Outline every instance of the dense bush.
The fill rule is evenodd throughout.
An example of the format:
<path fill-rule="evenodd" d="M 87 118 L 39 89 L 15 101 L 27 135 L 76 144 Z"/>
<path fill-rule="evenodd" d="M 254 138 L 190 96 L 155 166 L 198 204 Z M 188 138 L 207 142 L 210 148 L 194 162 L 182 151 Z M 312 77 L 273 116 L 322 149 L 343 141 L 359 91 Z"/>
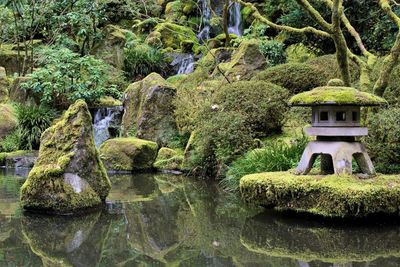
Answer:
<path fill-rule="evenodd" d="M 245 155 L 236 160 L 229 169 L 225 178 L 221 182 L 221 183 L 225 190 L 229 191 L 238 192 L 239 188 L 240 179 L 244 176 L 248 174 L 277 171 L 286 171 L 292 168 L 296 167 L 309 140 L 305 137 L 294 140 L 291 144 L 281 141 L 268 142 L 264 148 L 252 150 Z"/>
<path fill-rule="evenodd" d="M 18 121 L 18 126 L 20 133 L 20 149 L 26 150 L 39 149 L 40 142 L 40 138 L 43 131 L 47 129 L 51 124 L 57 113 L 52 109 L 48 108 L 44 106 L 40 106 L 18 105 L 16 109 Z"/>
<path fill-rule="evenodd" d="M 0 152 L 11 152 L 15 151 L 20 150 L 22 139 L 21 129 L 17 129 L 2 139 L 0 141 Z"/>
<path fill-rule="evenodd" d="M 167 63 L 167 58 L 164 54 L 161 49 L 150 46 L 146 44 L 136 44 L 127 46 L 124 50 L 125 57 L 124 64 L 124 70 L 128 78 L 132 80 L 139 80 L 145 77 L 154 71 L 163 75 L 166 71 Z"/>
<path fill-rule="evenodd" d="M 260 42 L 260 50 L 261 52 L 267 60 L 268 66 L 272 67 L 273 66 L 281 64 L 286 63 L 287 57 L 285 50 L 284 44 L 280 42 L 273 40 L 265 40 Z"/>
<path fill-rule="evenodd" d="M 370 116 L 368 124 L 369 128 L 369 135 L 365 139 L 366 146 L 378 172 L 385 173 L 400 173 L 400 116 L 399 118 L 400 108 L 395 107 L 393 108 L 386 109 Z"/>
<path fill-rule="evenodd" d="M 325 86 L 330 79 L 336 78 L 340 78 L 340 74 L 336 59 L 334 55 L 329 55 L 325 56 L 319 57 L 310 60 L 305 63 L 288 63 L 269 68 L 257 74 L 252 80 L 259 80 L 268 81 L 272 83 L 277 84 L 288 89 L 292 95 L 301 92 L 308 91 L 316 87 Z M 351 76 L 353 81 L 357 80 L 359 76 L 359 69 L 353 62 L 351 65 Z"/>
<path fill-rule="evenodd" d="M 90 104 L 107 95 L 119 98 L 121 94 L 114 85 L 108 84 L 111 74 L 108 70 L 108 66 L 102 61 L 90 56 L 81 57 L 77 54 L 66 48 L 48 48 L 41 51 L 39 62 L 40 68 L 35 71 L 31 74 L 31 79 L 22 85 L 24 89 L 28 89 L 40 96 L 40 103 L 59 109 L 67 108 L 70 104 L 78 99 L 83 99 Z"/>
<path fill-rule="evenodd" d="M 289 92 L 281 87 L 266 82 L 258 81 L 242 81 L 231 84 L 227 84 L 223 86 L 215 92 L 211 99 L 212 104 L 206 105 L 199 113 L 195 122 L 195 129 L 196 137 L 193 146 L 194 148 L 189 159 L 190 166 L 198 175 L 211 177 L 220 176 L 224 174 L 228 165 L 239 156 L 252 148 L 255 143 L 253 139 L 257 137 L 261 137 L 280 132 L 284 121 L 284 115 L 287 110 L 286 100 Z"/>
<path fill-rule="evenodd" d="M 288 96 L 288 90 L 274 84 L 262 81 L 241 81 L 231 84 L 227 84 L 217 90 L 213 97 L 212 104 L 217 105 L 222 110 L 235 112 L 242 115 L 245 121 L 246 125 L 251 131 L 254 137 L 262 137 L 270 135 L 274 133 L 279 133 L 284 122 L 284 116 L 288 109 L 286 103 Z"/>

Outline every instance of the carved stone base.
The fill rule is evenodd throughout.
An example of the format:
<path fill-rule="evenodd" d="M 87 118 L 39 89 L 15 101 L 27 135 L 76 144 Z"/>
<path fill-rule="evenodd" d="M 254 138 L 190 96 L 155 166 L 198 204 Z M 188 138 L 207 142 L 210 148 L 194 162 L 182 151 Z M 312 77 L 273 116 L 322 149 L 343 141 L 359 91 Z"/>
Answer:
<path fill-rule="evenodd" d="M 305 175 L 309 173 L 312 168 L 315 161 L 320 154 L 322 158 L 322 172 L 329 172 L 329 164 L 326 160 L 332 160 L 333 170 L 335 174 L 352 174 L 352 159 L 354 158 L 363 173 L 369 175 L 375 175 L 375 170 L 371 160 L 363 144 L 359 142 L 324 141 L 312 141 L 307 146 L 303 154 L 300 162 L 295 172 L 300 175 Z"/>

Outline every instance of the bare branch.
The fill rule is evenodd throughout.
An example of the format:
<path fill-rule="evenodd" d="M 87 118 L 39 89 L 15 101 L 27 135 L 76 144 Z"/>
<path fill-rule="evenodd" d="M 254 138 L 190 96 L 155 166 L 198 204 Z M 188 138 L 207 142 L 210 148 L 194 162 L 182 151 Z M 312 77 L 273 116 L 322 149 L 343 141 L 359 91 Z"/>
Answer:
<path fill-rule="evenodd" d="M 296 0 L 297 3 L 301 6 L 302 6 L 305 11 L 321 26 L 323 30 L 327 32 L 331 32 L 332 28 L 332 25 L 325 20 L 320 13 L 320 12 L 315 9 L 308 1 L 309 0 Z"/>

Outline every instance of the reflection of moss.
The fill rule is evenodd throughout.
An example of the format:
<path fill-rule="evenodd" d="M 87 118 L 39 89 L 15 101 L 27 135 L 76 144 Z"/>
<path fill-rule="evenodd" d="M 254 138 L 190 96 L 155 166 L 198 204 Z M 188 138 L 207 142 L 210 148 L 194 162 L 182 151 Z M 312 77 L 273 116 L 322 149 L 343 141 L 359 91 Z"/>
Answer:
<path fill-rule="evenodd" d="M 278 209 L 287 210 L 303 211 L 325 216 L 339 217 L 352 216 L 361 217 L 376 213 L 398 213 L 400 204 L 400 180 L 398 176 L 386 176 L 382 175 L 372 179 L 360 179 L 355 176 L 339 176 L 335 175 L 325 176 L 316 175 L 300 176 L 292 174 L 289 172 L 271 172 L 244 176 L 240 182 L 241 193 L 244 199 L 248 202 L 258 205 L 272 206 Z"/>
<path fill-rule="evenodd" d="M 24 239 L 30 246 L 32 251 L 41 258 L 45 266 L 94 266 L 100 261 L 102 253 L 103 246 L 109 231 L 110 222 L 106 215 L 99 212 L 79 217 L 61 217 L 37 216 L 31 215 L 23 217 L 21 222 Z"/>
<path fill-rule="evenodd" d="M 380 257 L 400 256 L 399 227 L 390 227 L 352 226 L 347 224 L 344 228 L 329 226 L 317 222 L 313 223 L 309 222 L 300 225 L 298 220 L 294 218 L 288 220 L 284 217 L 275 214 L 269 218 L 263 215 L 248 219 L 242 231 L 241 237 L 241 241 L 244 246 L 251 251 L 270 256 L 296 259 L 300 259 L 307 262 L 316 260 L 325 262 L 338 263 L 368 261 L 372 261 Z"/>

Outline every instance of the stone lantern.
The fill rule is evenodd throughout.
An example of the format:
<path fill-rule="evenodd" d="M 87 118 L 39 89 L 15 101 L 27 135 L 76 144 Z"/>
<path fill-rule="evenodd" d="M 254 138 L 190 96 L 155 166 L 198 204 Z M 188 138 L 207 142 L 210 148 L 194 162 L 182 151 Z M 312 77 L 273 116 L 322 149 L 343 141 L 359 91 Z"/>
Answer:
<path fill-rule="evenodd" d="M 354 158 L 362 172 L 367 175 L 375 175 L 375 170 L 370 158 L 363 144 L 357 141 L 356 138 L 368 135 L 368 129 L 360 125 L 361 106 L 379 106 L 387 103 L 385 100 L 372 94 L 360 91 L 354 88 L 348 87 L 344 87 L 342 80 L 334 79 L 329 82 L 327 86 L 323 87 L 319 87 L 307 92 L 301 93 L 290 98 L 290 106 L 307 106 L 312 107 L 312 126 L 306 129 L 307 136 L 315 136 L 316 140 L 309 143 L 304 151 L 300 162 L 295 172 L 300 175 L 305 175 L 309 173 L 315 161 L 320 154 L 321 157 L 321 172 L 324 174 L 352 174 L 352 159 Z"/>

